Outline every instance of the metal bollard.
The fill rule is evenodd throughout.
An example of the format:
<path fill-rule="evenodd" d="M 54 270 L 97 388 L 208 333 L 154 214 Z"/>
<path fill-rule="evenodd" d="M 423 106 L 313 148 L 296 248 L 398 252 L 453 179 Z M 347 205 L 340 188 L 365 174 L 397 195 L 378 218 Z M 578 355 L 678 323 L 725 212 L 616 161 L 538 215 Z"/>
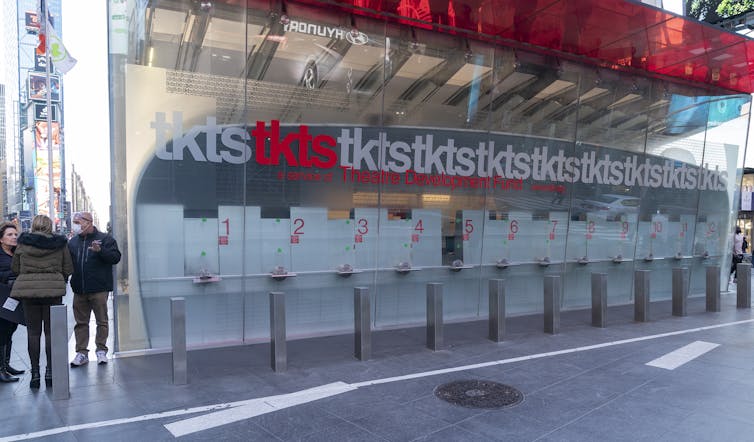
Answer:
<path fill-rule="evenodd" d="M 672 316 L 687 316 L 687 301 L 689 289 L 689 269 L 686 267 L 672 268 Z"/>
<path fill-rule="evenodd" d="M 645 322 L 649 321 L 650 315 L 650 270 L 635 270 L 634 279 L 634 295 L 635 299 L 634 312 L 634 320 L 638 322 Z"/>
<path fill-rule="evenodd" d="M 186 327 L 186 305 L 185 298 L 181 297 L 170 297 L 171 323 L 172 366 L 173 372 L 173 384 L 178 385 L 183 385 L 187 384 L 187 350 Z"/>
<path fill-rule="evenodd" d="M 720 310 L 721 299 L 720 288 L 720 266 L 708 266 L 706 269 L 706 312 L 719 312 Z"/>
<path fill-rule="evenodd" d="M 50 322 L 51 336 L 44 338 L 51 339 L 51 355 L 53 395 L 54 400 L 70 399 L 69 368 L 67 359 L 68 353 L 67 307 L 64 305 L 54 305 L 50 307 Z"/>
<path fill-rule="evenodd" d="M 751 269 L 752 265 L 749 263 L 739 263 L 737 266 L 737 308 L 751 308 Z"/>
<path fill-rule="evenodd" d="M 356 358 L 363 361 L 371 358 L 371 330 L 370 307 L 370 302 L 369 289 L 366 287 L 356 287 L 354 290 L 354 309 L 355 343 L 354 353 Z"/>
<path fill-rule="evenodd" d="M 286 334 L 285 313 L 285 297 L 283 292 L 270 292 L 270 329 L 271 351 L 271 366 L 273 370 L 277 372 L 286 370 L 287 366 Z"/>
<path fill-rule="evenodd" d="M 607 273 L 592 273 L 591 276 L 592 318 L 592 326 L 602 328 L 606 327 L 607 303 Z"/>
<path fill-rule="evenodd" d="M 504 279 L 491 279 L 489 283 L 489 339 L 495 342 L 500 342 L 504 340 L 506 329 L 506 315 L 505 294 Z"/>
<path fill-rule="evenodd" d="M 561 279 L 559 275 L 546 275 L 544 278 L 544 333 L 555 334 L 559 333 L 560 323 L 560 305 L 561 283 Z"/>
<path fill-rule="evenodd" d="M 436 351 L 443 347 L 443 316 L 442 283 L 428 283 L 426 291 L 427 301 L 427 315 L 426 344 L 429 349 Z"/>

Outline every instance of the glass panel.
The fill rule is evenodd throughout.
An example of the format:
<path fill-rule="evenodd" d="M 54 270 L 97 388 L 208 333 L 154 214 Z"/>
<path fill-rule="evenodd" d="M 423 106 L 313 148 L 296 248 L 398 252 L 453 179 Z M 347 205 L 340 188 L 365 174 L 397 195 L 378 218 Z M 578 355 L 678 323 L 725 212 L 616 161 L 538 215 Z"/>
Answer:
<path fill-rule="evenodd" d="M 238 164 L 244 162 L 249 153 L 235 141 L 245 138 L 243 108 L 233 107 L 231 98 L 244 90 L 243 82 L 238 77 L 245 63 L 245 36 L 247 29 L 245 7 L 215 4 L 177 7 L 172 2 L 152 1 L 148 6 L 140 1 L 131 14 L 129 52 L 122 57 L 112 56 L 112 61 L 126 65 L 110 72 L 123 73 L 123 95 L 130 98 L 121 102 L 125 130 L 116 128 L 116 144 L 125 148 L 114 157 L 125 166 L 126 199 L 116 198 L 116 211 L 122 211 L 128 203 L 132 219 L 129 226 L 127 303 L 118 303 L 118 322 L 129 326 L 119 341 L 120 351 L 145 346 L 160 347 L 169 346 L 169 298 L 182 295 L 187 301 L 187 331 L 189 343 L 193 345 L 240 340 L 242 335 L 243 307 L 241 268 L 237 264 L 242 253 L 242 224 L 236 224 L 237 212 L 243 203 L 244 191 L 236 184 L 243 182 L 244 170 Z"/>
<path fill-rule="evenodd" d="M 699 89 L 574 63 L 432 31 L 295 4 L 176 3 L 158 0 L 131 6 L 127 45 L 112 44 L 114 180 L 126 184 L 114 190 L 115 231 L 127 257 L 119 268 L 118 351 L 169 346 L 169 297 L 187 297 L 190 346 L 268 340 L 270 291 L 285 291 L 289 337 L 352 332 L 354 286 L 373 289 L 373 322 L 378 329 L 424 323 L 426 283 L 443 282 L 445 319 L 458 321 L 487 317 L 487 280 L 506 279 L 508 315 L 542 313 L 543 275 L 562 276 L 564 308 L 581 308 L 589 305 L 590 273 L 608 272 L 610 304 L 632 302 L 633 269 L 651 269 L 654 298 L 670 296 L 670 268 L 690 266 L 692 293 L 703 293 L 705 265 L 720 265 L 723 277 L 730 267 L 730 236 L 748 122 L 749 96 L 709 96 Z M 548 28 L 568 20 L 561 15 L 590 14 L 577 5 L 541 4 L 530 10 L 548 9 L 530 28 L 515 30 L 563 48 L 583 47 L 593 35 L 549 34 Z M 450 22 L 456 12 L 442 8 L 429 16 Z M 479 26 L 498 26 L 493 16 Z"/>

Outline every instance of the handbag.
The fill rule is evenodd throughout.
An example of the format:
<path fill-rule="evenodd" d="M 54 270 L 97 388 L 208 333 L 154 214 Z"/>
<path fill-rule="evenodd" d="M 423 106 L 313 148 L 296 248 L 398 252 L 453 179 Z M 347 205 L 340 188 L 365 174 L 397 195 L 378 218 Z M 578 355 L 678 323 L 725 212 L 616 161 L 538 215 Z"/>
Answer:
<path fill-rule="evenodd" d="M 6 302 L 10 296 L 11 287 L 8 285 L 0 283 L 0 318 L 4 319 L 8 321 L 22 325 L 26 325 L 22 302 L 18 302 L 14 310 L 10 310 L 4 307 Z"/>

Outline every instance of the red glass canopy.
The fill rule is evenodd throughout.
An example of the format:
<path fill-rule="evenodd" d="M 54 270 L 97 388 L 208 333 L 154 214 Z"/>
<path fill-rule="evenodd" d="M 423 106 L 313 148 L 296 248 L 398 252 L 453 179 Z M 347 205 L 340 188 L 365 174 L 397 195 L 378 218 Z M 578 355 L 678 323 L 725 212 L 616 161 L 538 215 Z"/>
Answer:
<path fill-rule="evenodd" d="M 754 40 L 707 24 L 692 20 L 649 6 L 627 0 L 330 0 L 326 2 L 314 0 L 297 0 L 303 3 L 346 10 L 354 14 L 381 17 L 408 25 L 452 33 L 464 33 L 471 37 L 513 44 L 563 57 L 576 59 L 614 69 L 635 69 L 688 82 L 745 93 L 754 93 Z"/>

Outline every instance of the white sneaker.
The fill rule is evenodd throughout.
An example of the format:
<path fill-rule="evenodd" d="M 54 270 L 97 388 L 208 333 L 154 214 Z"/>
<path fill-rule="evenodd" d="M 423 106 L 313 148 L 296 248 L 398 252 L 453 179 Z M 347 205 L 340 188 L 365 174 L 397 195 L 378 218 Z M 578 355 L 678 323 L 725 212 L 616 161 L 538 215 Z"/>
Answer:
<path fill-rule="evenodd" d="M 99 351 L 96 351 L 96 355 L 98 364 L 106 364 L 108 361 L 106 353 L 106 351 L 101 350 L 97 350 Z"/>
<path fill-rule="evenodd" d="M 76 355 L 71 363 L 70 362 L 71 367 L 75 367 L 82 366 L 89 363 L 88 355 L 85 353 L 80 352 L 76 354 Z"/>

